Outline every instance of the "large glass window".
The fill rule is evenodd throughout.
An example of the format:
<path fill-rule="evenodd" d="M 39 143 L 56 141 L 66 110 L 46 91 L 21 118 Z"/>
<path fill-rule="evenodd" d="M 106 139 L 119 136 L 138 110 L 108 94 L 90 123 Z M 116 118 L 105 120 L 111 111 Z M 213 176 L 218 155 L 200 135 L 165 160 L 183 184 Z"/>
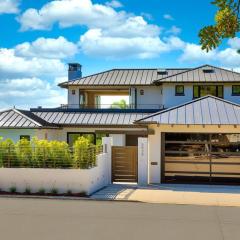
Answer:
<path fill-rule="evenodd" d="M 96 137 L 95 133 L 68 133 L 67 136 L 67 140 L 70 147 L 72 147 L 77 139 L 82 136 L 86 138 L 91 142 L 89 143 L 96 144 Z"/>
<path fill-rule="evenodd" d="M 96 133 L 98 134 L 94 133 L 68 133 L 67 136 L 67 140 L 70 147 L 72 147 L 77 139 L 82 136 L 86 138 L 90 141 L 90 143 L 98 145 L 102 145 L 102 137 L 107 137 L 108 135 L 109 134 L 101 133 Z"/>
<path fill-rule="evenodd" d="M 240 85 L 233 85 L 232 88 L 232 95 L 239 96 L 240 94 Z"/>
<path fill-rule="evenodd" d="M 212 95 L 218 97 L 223 98 L 223 86 L 221 85 L 196 85 L 194 86 L 193 87 L 193 98 L 197 98 L 202 97 L 208 95 Z"/>

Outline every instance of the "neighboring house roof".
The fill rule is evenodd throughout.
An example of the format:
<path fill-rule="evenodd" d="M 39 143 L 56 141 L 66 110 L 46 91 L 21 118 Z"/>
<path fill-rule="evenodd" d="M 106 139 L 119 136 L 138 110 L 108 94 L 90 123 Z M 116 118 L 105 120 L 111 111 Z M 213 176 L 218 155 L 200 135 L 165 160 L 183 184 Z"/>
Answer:
<path fill-rule="evenodd" d="M 192 69 L 190 69 L 186 71 L 168 76 L 163 77 L 165 78 L 160 78 L 154 83 L 162 84 L 160 83 L 170 82 L 185 83 L 189 82 L 193 83 L 198 82 L 198 83 L 213 82 L 215 83 L 220 82 L 240 82 L 240 73 L 216 67 L 209 65 L 205 65 Z"/>
<path fill-rule="evenodd" d="M 162 111 L 148 116 L 135 122 L 137 123 L 150 124 L 164 124 L 187 125 L 185 124 L 194 125 L 199 125 L 197 124 L 206 125 L 240 125 L 240 105 L 215 97 L 211 96 L 206 96 L 196 100 L 171 108 Z"/>
<path fill-rule="evenodd" d="M 113 69 L 108 71 L 102 72 L 70 81 L 61 83 L 59 85 L 60 87 L 77 86 L 119 86 L 140 85 L 152 85 L 155 80 L 163 78 L 166 76 L 165 74 L 160 74 L 159 71 L 160 69 L 154 68 L 156 69 Z M 167 77 L 169 76 L 189 70 L 185 68 L 183 69 L 161 69 L 161 71 L 166 71 Z"/>
<path fill-rule="evenodd" d="M 47 123 L 42 119 L 39 118 L 33 114 L 29 111 L 13 109 L 9 109 L 11 110 L 7 110 L 0 112 L 0 128 L 35 128 L 50 127 L 48 123 Z"/>
<path fill-rule="evenodd" d="M 119 126 L 129 126 L 134 127 L 135 125 L 133 124 L 136 120 L 144 117 L 150 114 L 145 113 L 121 113 L 119 112 L 113 113 L 85 112 L 69 112 L 63 111 L 65 112 L 53 111 L 49 112 L 44 112 L 38 111 L 40 112 L 34 112 L 32 113 L 49 123 L 54 124 L 58 126 L 75 126 L 79 125 L 84 126 L 114 126 L 112 127 Z"/>

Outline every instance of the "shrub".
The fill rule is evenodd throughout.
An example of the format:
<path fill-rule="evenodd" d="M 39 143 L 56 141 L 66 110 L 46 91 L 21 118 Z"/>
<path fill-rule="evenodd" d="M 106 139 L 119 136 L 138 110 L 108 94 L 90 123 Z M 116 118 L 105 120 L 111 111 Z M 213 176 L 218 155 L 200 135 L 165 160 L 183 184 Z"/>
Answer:
<path fill-rule="evenodd" d="M 16 186 L 12 186 L 9 188 L 9 192 L 14 193 L 16 193 L 17 189 Z"/>
<path fill-rule="evenodd" d="M 67 190 L 67 195 L 71 196 L 72 194 L 72 190 L 68 189 L 70 190 Z"/>
<path fill-rule="evenodd" d="M 73 148 L 74 167 L 77 168 L 79 168 L 86 169 L 96 165 L 96 150 L 95 145 L 91 144 L 89 140 L 83 137 L 79 137 L 75 142 Z"/>
<path fill-rule="evenodd" d="M 38 192 L 39 194 L 44 195 L 45 195 L 46 191 L 44 188 L 40 188 Z"/>
<path fill-rule="evenodd" d="M 25 192 L 24 193 L 29 195 L 30 193 L 31 195 L 31 191 L 30 187 L 26 187 L 25 190 Z"/>
<path fill-rule="evenodd" d="M 56 195 L 58 194 L 58 189 L 54 187 L 53 187 L 50 192 L 51 194 Z"/>
<path fill-rule="evenodd" d="M 16 156 L 15 146 L 12 140 L 10 139 L 2 140 L 2 138 L 1 137 L 0 144 L 0 167 L 18 167 L 20 166 L 20 162 L 18 160 Z"/>
<path fill-rule="evenodd" d="M 52 141 L 49 143 L 50 147 L 50 163 L 52 168 L 68 168 L 72 167 L 72 160 L 68 145 L 66 142 Z"/>
<path fill-rule="evenodd" d="M 33 167 L 32 156 L 32 150 L 30 141 L 26 139 L 21 139 L 16 143 L 15 147 L 16 151 L 16 155 L 21 167 Z"/>
<path fill-rule="evenodd" d="M 26 139 L 21 139 L 15 144 L 9 138 L 3 141 L 0 137 L 0 167 L 15 167 L 38 168 L 78 168 L 87 169 L 92 167 L 96 165 L 96 146 L 91 143 L 90 140 L 84 137 L 81 137 L 76 140 L 72 151 L 71 152 L 68 145 L 66 142 L 41 140 L 34 138 L 30 141 Z"/>

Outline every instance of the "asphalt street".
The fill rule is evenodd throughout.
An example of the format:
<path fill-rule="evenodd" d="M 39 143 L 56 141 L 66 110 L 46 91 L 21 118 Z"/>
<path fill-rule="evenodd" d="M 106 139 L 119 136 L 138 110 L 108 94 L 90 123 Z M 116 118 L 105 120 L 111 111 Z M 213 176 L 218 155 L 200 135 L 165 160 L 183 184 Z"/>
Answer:
<path fill-rule="evenodd" d="M 0 198 L 0 239 L 7 240 L 67 240 L 77 239 L 90 240 L 106 240 L 110 239 L 115 240 L 143 240 L 157 239 L 170 240 L 219 240 L 223 239 L 230 240 L 239 240 L 240 236 L 240 208 L 234 207 L 222 207 L 179 205 L 139 203 L 133 202 L 69 200 L 34 199 Z"/>

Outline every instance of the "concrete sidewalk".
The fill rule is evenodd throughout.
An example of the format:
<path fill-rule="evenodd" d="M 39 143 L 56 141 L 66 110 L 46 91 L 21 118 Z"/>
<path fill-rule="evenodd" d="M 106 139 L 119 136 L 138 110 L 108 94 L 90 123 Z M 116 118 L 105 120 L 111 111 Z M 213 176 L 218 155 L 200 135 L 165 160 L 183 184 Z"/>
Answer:
<path fill-rule="evenodd" d="M 116 184 L 112 184 L 96 193 L 91 196 L 92 199 L 103 200 L 116 200 L 133 201 L 137 201 L 149 203 L 156 203 L 179 204 L 201 205 L 214 206 L 233 206 L 240 207 L 240 186 L 224 186 L 202 185 L 163 184 L 161 185 L 150 185 L 145 187 L 141 186 L 133 185 Z"/>

